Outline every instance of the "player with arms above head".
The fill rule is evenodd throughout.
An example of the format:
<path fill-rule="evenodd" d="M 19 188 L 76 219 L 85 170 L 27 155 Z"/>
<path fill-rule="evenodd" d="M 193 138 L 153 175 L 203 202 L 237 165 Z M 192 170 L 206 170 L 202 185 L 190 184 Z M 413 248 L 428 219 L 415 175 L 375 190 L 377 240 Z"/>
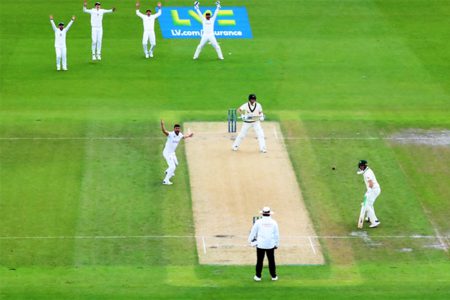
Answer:
<path fill-rule="evenodd" d="M 200 43 L 196 49 L 193 59 L 196 60 L 199 56 L 201 51 L 205 44 L 209 41 L 216 51 L 219 59 L 222 60 L 224 59 L 221 49 L 215 37 L 214 30 L 214 24 L 218 13 L 221 7 L 220 5 L 220 1 L 216 1 L 216 9 L 213 16 L 211 18 L 211 12 L 207 11 L 204 17 L 199 8 L 199 2 L 195 0 L 194 7 L 195 9 L 200 18 L 201 18 L 203 27 L 203 31 Z"/>
<path fill-rule="evenodd" d="M 241 114 L 241 119 L 243 120 L 243 124 L 240 132 L 236 138 L 232 146 L 232 150 L 237 151 L 243 139 L 246 135 L 249 129 L 253 128 L 257 134 L 260 152 L 265 153 L 267 152 L 266 148 L 264 131 L 261 126 L 260 121 L 264 121 L 264 116 L 261 104 L 256 102 L 256 94 L 250 94 L 248 98 L 248 102 L 240 106 L 237 110 L 238 113 Z"/>
<path fill-rule="evenodd" d="M 100 1 L 95 3 L 95 8 L 87 9 L 87 3 L 88 2 L 84 1 L 83 8 L 83 12 L 87 13 L 91 15 L 92 39 L 92 60 L 101 60 L 102 40 L 103 33 L 103 29 L 102 25 L 103 15 L 107 13 L 113 13 L 115 10 L 115 8 L 109 9 L 102 9 Z"/>
<path fill-rule="evenodd" d="M 147 9 L 145 14 L 143 14 L 139 11 L 140 5 L 139 1 L 136 4 L 136 15 L 143 20 L 143 24 L 144 30 L 142 44 L 143 44 L 144 54 L 146 58 L 153 57 L 153 51 L 156 44 L 156 40 L 154 28 L 155 19 L 159 17 L 162 13 L 162 6 L 159 1 L 157 5 L 159 9 L 157 13 L 152 15 L 152 11 L 149 9 Z M 150 40 L 150 48 L 148 51 L 148 43 Z"/>
<path fill-rule="evenodd" d="M 60 22 L 56 28 L 52 14 L 50 16 L 50 21 L 55 34 L 55 41 L 56 63 L 56 67 L 59 72 L 61 69 L 61 62 L 62 64 L 62 70 L 65 71 L 67 70 L 67 56 L 66 39 L 66 35 L 68 31 L 72 25 L 75 19 L 75 16 L 73 16 L 67 27 L 64 27 L 64 23 Z"/>
<path fill-rule="evenodd" d="M 362 204 L 363 208 L 361 211 L 363 218 L 367 213 L 367 221 L 370 222 L 370 228 L 376 228 L 380 223 L 375 213 L 374 204 L 377 198 L 380 194 L 381 190 L 374 173 L 368 166 L 368 162 L 365 160 L 360 160 L 358 164 L 358 169 L 357 174 L 363 175 L 364 180 L 367 190 L 364 196 L 364 200 Z"/>
<path fill-rule="evenodd" d="M 161 129 L 163 133 L 167 138 L 165 146 L 163 151 L 163 155 L 168 165 L 168 167 L 165 172 L 165 177 L 163 181 L 163 185 L 170 185 L 174 184 L 170 180 L 175 174 L 175 170 L 178 164 L 178 161 L 175 152 L 178 145 L 181 140 L 192 137 L 194 133 L 191 133 L 187 135 L 183 135 L 181 131 L 181 126 L 177 124 L 174 125 L 174 130 L 170 132 L 166 130 L 163 120 L 159 123 L 161 124 Z"/>

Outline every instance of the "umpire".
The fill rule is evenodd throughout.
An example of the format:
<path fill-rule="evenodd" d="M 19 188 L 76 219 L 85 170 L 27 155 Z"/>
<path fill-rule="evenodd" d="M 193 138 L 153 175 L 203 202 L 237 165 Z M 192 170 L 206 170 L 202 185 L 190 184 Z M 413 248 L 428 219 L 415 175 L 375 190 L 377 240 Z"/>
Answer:
<path fill-rule="evenodd" d="M 253 225 L 248 240 L 251 245 L 256 247 L 257 253 L 256 274 L 253 279 L 256 281 L 261 281 L 261 272 L 262 274 L 264 256 L 267 255 L 269 266 L 269 270 L 273 281 L 279 280 L 276 273 L 276 267 L 274 253 L 279 245 L 279 231 L 277 222 L 271 218 L 272 213 L 269 207 L 264 207 L 260 213 L 262 214 L 262 218 L 258 219 Z"/>

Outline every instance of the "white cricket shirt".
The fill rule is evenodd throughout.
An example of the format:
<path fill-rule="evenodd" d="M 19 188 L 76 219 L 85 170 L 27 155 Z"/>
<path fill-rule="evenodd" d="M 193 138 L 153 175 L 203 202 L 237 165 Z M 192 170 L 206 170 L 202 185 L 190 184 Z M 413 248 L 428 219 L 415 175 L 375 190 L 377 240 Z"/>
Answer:
<path fill-rule="evenodd" d="M 238 108 L 245 113 L 242 113 L 248 117 L 258 117 L 263 113 L 261 104 L 260 104 L 257 102 L 253 105 L 252 106 L 249 100 L 247 103 L 245 103 Z"/>
<path fill-rule="evenodd" d="M 203 30 L 203 35 L 214 35 L 214 23 L 218 13 L 219 9 L 218 6 L 216 9 L 213 16 L 208 20 L 206 18 L 196 6 L 195 8 L 198 14 L 202 20 Z"/>
<path fill-rule="evenodd" d="M 251 243 L 256 237 L 257 244 L 257 248 L 264 249 L 271 249 L 279 246 L 279 231 L 277 222 L 269 216 L 263 216 L 262 218 L 257 220 L 254 224 L 251 230 L 250 234 L 248 238 L 248 242 Z"/>
<path fill-rule="evenodd" d="M 96 8 L 88 9 L 87 8 L 83 6 L 83 12 L 90 14 L 91 14 L 91 26 L 94 27 L 102 27 L 102 23 L 103 15 L 106 13 L 112 13 L 113 11 L 112 9 L 108 10 L 103 9 L 99 9 L 97 10 Z"/>
<path fill-rule="evenodd" d="M 140 11 L 138 10 L 136 10 L 136 15 L 140 17 L 143 21 L 144 32 L 145 31 L 149 31 L 153 32 L 154 31 L 154 27 L 155 19 L 159 17 L 161 15 L 162 11 L 162 9 L 159 9 L 159 10 L 156 14 L 148 16 L 145 14 L 140 13 Z"/>
<path fill-rule="evenodd" d="M 177 136 L 174 131 L 171 131 L 167 137 L 167 138 L 164 150 L 162 150 L 166 153 L 175 153 L 175 151 L 179 143 L 183 138 L 184 137 L 182 133 L 180 132 Z"/>
<path fill-rule="evenodd" d="M 52 27 L 55 33 L 55 47 L 60 48 L 66 48 L 66 36 L 67 32 L 72 25 L 73 24 L 73 20 L 71 20 L 67 26 L 62 30 L 58 29 L 60 28 L 56 26 L 53 20 L 50 20 Z"/>
<path fill-rule="evenodd" d="M 380 188 L 380 187 L 376 179 L 374 172 L 368 167 L 367 168 L 363 174 L 363 175 L 367 190 L 371 189 L 369 186 L 369 181 L 370 179 L 373 183 L 373 188 Z"/>

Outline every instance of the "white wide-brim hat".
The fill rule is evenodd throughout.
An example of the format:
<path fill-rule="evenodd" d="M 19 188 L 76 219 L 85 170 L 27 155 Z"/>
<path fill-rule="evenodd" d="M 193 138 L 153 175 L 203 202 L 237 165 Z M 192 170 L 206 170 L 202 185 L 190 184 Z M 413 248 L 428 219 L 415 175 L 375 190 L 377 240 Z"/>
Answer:
<path fill-rule="evenodd" d="M 260 214 L 269 214 L 271 215 L 275 213 L 271 211 L 270 207 L 263 207 L 263 208 L 260 212 Z"/>

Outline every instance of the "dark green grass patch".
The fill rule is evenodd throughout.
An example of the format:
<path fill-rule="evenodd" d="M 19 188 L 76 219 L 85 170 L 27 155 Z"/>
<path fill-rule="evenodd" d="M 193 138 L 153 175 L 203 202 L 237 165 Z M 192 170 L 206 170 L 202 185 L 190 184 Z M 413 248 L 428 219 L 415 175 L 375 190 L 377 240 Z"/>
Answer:
<path fill-rule="evenodd" d="M 68 299 L 140 299 L 144 298 L 159 299 L 246 299 L 258 296 L 263 297 L 268 295 L 275 299 L 321 298 L 354 299 L 360 298 L 375 299 L 382 297 L 388 299 L 446 299 L 448 295 L 448 277 L 440 270 L 446 270 L 448 274 L 449 269 L 436 264 L 427 264 L 411 266 L 400 264 L 393 264 L 386 266 L 367 264 L 359 268 L 354 266 L 335 268 L 326 267 L 302 268 L 284 267 L 284 280 L 275 283 L 265 280 L 257 284 L 249 282 L 248 270 L 241 267 L 218 268 L 201 266 L 194 269 L 190 267 L 153 267 L 149 268 L 109 267 L 96 267 L 72 269 L 59 268 L 36 270 L 32 269 L 0 270 L 2 276 L 9 274 L 6 281 L 8 288 L 2 290 L 2 295 L 8 298 L 45 299 L 58 299 L 62 297 Z"/>

